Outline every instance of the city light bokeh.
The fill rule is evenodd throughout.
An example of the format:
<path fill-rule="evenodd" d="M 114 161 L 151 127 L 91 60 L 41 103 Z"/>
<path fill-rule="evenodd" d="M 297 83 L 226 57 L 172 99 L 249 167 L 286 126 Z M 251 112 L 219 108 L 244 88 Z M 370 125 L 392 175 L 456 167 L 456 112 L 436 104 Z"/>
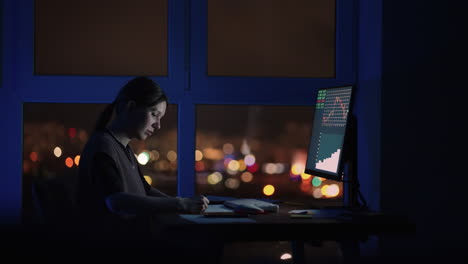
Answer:
<path fill-rule="evenodd" d="M 304 173 L 311 128 L 311 123 L 313 112 L 313 107 L 301 106 L 197 105 L 196 165 L 197 193 L 220 196 L 249 197 L 304 201 L 318 204 L 332 200 L 337 203 L 342 203 L 342 184 L 337 182 Z"/>
<path fill-rule="evenodd" d="M 196 193 L 211 195 L 242 197 L 260 197 L 288 200 L 342 201 L 342 183 L 310 175 L 304 173 L 313 108 L 306 106 L 243 106 L 197 105 L 196 141 L 194 177 L 196 185 Z M 38 180 L 45 181 L 59 181 L 73 192 L 82 149 L 92 132 L 95 120 L 89 116 L 98 116 L 105 104 L 61 104 L 27 103 L 24 108 L 23 163 L 23 177 L 24 201 L 26 208 L 28 203 L 31 183 Z M 178 166 L 177 139 L 177 105 L 170 105 L 159 132 L 145 141 L 132 140 L 130 144 L 147 182 L 151 185 L 170 195 L 177 195 L 177 174 Z"/>

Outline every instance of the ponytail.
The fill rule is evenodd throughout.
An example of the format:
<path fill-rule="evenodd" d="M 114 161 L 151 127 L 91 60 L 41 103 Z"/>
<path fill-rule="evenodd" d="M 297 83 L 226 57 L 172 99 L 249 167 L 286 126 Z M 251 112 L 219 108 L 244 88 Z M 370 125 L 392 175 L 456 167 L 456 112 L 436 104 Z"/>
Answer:
<path fill-rule="evenodd" d="M 110 120 L 112 116 L 115 105 L 115 102 L 112 103 L 107 105 L 106 107 L 100 115 L 96 123 L 95 127 L 95 131 L 101 130 L 105 129 Z"/>

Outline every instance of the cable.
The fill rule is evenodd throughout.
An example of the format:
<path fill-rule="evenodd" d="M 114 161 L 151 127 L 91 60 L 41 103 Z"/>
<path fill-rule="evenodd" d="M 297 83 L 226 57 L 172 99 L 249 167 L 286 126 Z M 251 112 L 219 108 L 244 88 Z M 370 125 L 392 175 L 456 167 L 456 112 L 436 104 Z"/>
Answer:
<path fill-rule="evenodd" d="M 358 196 L 356 201 L 357 203 L 357 207 L 360 209 L 368 209 L 368 205 L 366 200 L 360 189 L 360 184 L 357 177 L 356 176 L 356 181 L 347 180 L 343 180 L 343 183 L 353 184 L 353 189 L 354 187 L 357 192 Z"/>
<path fill-rule="evenodd" d="M 363 208 L 366 209 L 368 209 L 368 206 L 364 196 L 363 196 L 362 192 L 358 189 L 358 194 L 363 204 L 359 205 Z"/>
<path fill-rule="evenodd" d="M 358 195 L 358 197 L 361 201 L 361 203 L 360 204 L 358 200 L 358 203 L 360 208 L 364 209 L 368 209 L 367 201 L 366 200 L 360 189 L 360 184 L 358 179 L 356 176 L 356 187 Z"/>

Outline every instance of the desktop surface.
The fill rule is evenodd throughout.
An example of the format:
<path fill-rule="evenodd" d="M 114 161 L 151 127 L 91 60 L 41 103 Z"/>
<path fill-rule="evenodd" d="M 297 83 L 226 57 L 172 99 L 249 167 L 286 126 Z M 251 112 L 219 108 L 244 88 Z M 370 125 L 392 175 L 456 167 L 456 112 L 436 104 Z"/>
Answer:
<path fill-rule="evenodd" d="M 361 213 L 360 217 L 346 215 L 348 211 L 341 208 L 333 208 L 317 209 L 316 214 L 309 218 L 295 218 L 290 215 L 291 210 L 305 209 L 294 205 L 282 204 L 279 208 L 279 213 L 255 214 L 242 217 L 209 217 L 201 215 L 182 215 L 175 221 L 168 223 L 166 231 L 170 233 L 188 234 L 192 235 L 197 234 L 222 242 L 231 241 L 263 241 L 312 240 L 319 239 L 328 240 L 348 238 L 354 238 L 360 240 L 372 235 L 400 234 L 405 235 L 414 233 L 414 225 L 404 217 L 379 213 L 377 218 L 372 212 L 368 214 Z"/>

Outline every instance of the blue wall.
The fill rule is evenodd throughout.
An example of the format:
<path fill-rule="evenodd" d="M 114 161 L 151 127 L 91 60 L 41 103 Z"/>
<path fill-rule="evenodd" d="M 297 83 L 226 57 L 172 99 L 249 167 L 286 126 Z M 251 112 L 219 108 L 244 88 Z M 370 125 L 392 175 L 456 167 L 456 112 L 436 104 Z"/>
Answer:
<path fill-rule="evenodd" d="M 467 259 L 467 215 L 464 211 L 467 202 L 466 193 L 467 180 L 466 165 L 466 100 L 467 96 L 465 67 L 463 59 L 466 54 L 466 42 L 462 40 L 466 30 L 462 22 L 466 16 L 464 9 L 450 1 L 413 1 L 394 0 L 384 2 L 383 40 L 382 101 L 382 163 L 381 199 L 383 209 L 405 211 L 416 224 L 417 234 L 402 240 L 388 237 L 383 243 L 385 254 L 392 256 L 406 256 L 399 260 L 440 261 L 448 262 L 458 259 Z"/>
<path fill-rule="evenodd" d="M 360 0 L 357 8 L 358 12 L 357 21 L 358 31 L 356 36 L 357 42 L 357 55 L 356 70 L 357 90 L 355 105 L 355 111 L 357 116 L 358 128 L 358 173 L 362 191 L 370 208 L 376 209 L 380 209 L 380 167 L 381 159 L 380 155 L 381 133 L 381 81 L 382 59 L 382 1 Z"/>

